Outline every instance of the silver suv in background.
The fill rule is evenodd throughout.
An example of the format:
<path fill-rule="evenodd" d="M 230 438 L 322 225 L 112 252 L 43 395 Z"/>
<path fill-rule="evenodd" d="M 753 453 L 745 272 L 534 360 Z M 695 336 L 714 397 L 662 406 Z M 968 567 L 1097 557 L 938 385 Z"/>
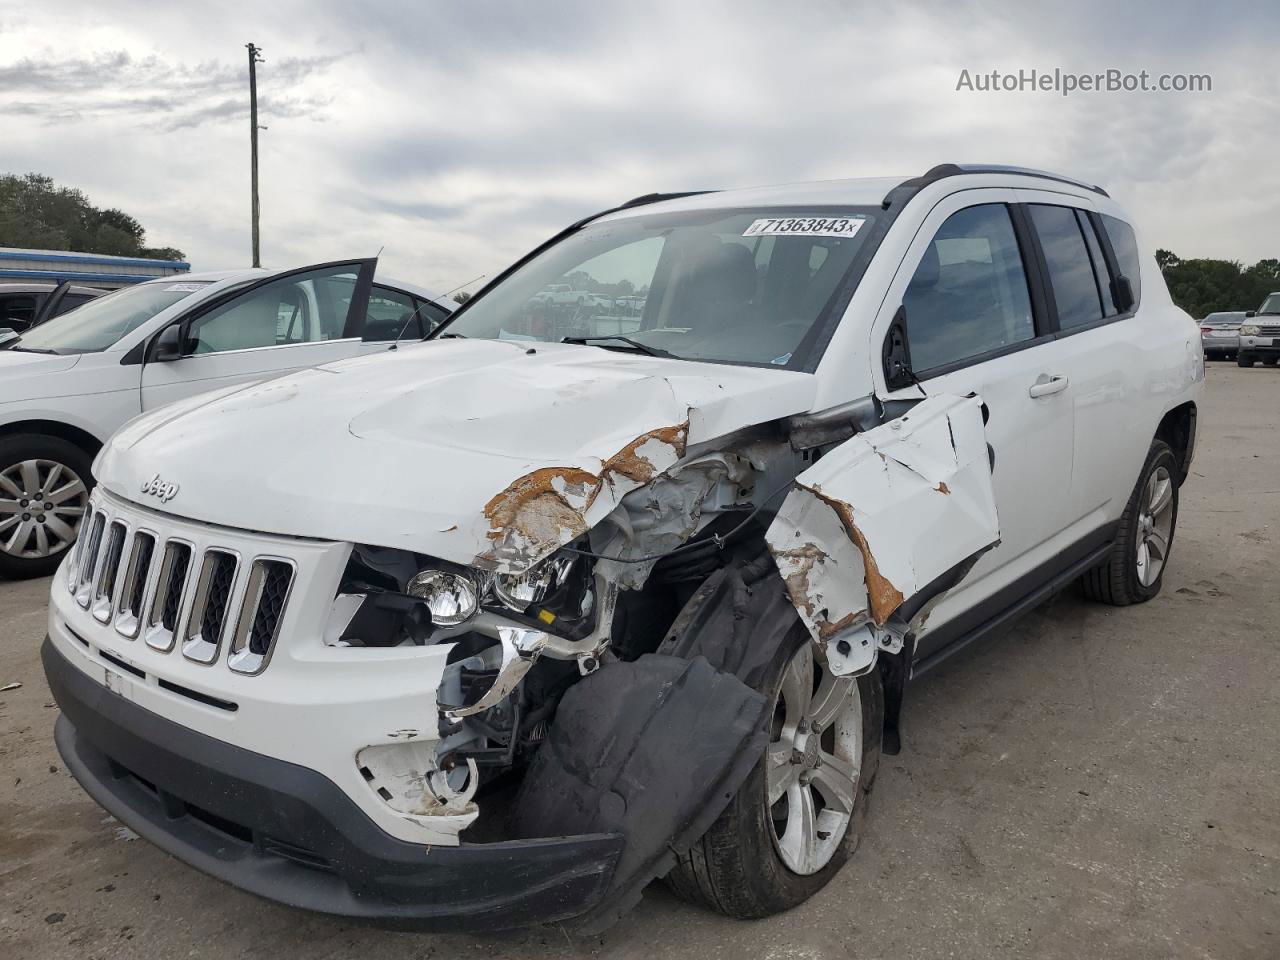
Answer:
<path fill-rule="evenodd" d="M 1206 359 L 1231 359 L 1236 356 L 1238 347 L 1239 329 L 1246 317 L 1246 311 L 1226 311 L 1209 313 L 1200 323 L 1202 348 Z"/>
<path fill-rule="evenodd" d="M 1246 313 L 1246 322 L 1240 326 L 1237 357 L 1239 367 L 1251 367 L 1256 360 L 1274 367 L 1280 359 L 1280 292 L 1273 292 L 1267 296 L 1258 311 Z"/>

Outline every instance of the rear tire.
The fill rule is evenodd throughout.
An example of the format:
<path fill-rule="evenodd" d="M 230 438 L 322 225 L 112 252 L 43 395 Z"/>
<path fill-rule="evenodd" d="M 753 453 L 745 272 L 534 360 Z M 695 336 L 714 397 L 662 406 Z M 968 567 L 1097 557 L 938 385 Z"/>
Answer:
<path fill-rule="evenodd" d="M 1122 515 L 1116 539 L 1106 560 L 1081 576 L 1083 592 L 1089 599 L 1115 606 L 1124 606 L 1148 601 L 1159 593 L 1175 533 L 1178 507 L 1178 464 L 1172 449 L 1164 441 L 1156 440 L 1152 444 L 1139 478 Z"/>
<path fill-rule="evenodd" d="M 1237 354 L 1237 366 L 1244 368 L 1251 368 L 1254 363 L 1253 357 L 1242 354 Z"/>
<path fill-rule="evenodd" d="M 681 898 L 736 919 L 756 919 L 791 909 L 813 896 L 830 881 L 857 847 L 879 761 L 884 718 L 883 690 L 879 670 L 854 680 L 860 709 L 861 726 L 860 767 L 852 784 L 852 810 L 841 837 L 822 836 L 821 829 L 830 811 L 823 809 L 814 817 L 813 833 L 820 845 L 820 857 L 810 863 L 813 872 L 800 873 L 789 866 L 782 852 L 787 832 L 778 837 L 778 805 L 785 804 L 789 824 L 791 792 L 771 805 L 767 795 L 769 754 L 784 742 L 782 730 L 771 731 L 771 745 L 723 814 L 666 876 L 666 884 Z M 781 707 L 784 677 L 791 663 L 811 648 L 808 633 L 797 625 L 770 667 L 761 688 Z M 813 738 L 817 742 L 838 734 L 834 723 Z M 829 682 L 819 664 L 815 669 L 815 681 Z M 795 789 L 809 789 L 798 784 Z"/>
<path fill-rule="evenodd" d="M 1264 358 L 1262 362 L 1265 366 L 1269 366 L 1273 367 L 1277 365 L 1277 363 L 1280 358 L 1272 357 L 1267 357 L 1269 358 Z"/>
<path fill-rule="evenodd" d="M 61 438 L 34 434 L 21 434 L 0 439 L 0 576 L 16 579 L 27 579 L 52 574 L 74 541 L 88 504 L 88 494 L 92 487 L 90 455 L 81 448 Z"/>

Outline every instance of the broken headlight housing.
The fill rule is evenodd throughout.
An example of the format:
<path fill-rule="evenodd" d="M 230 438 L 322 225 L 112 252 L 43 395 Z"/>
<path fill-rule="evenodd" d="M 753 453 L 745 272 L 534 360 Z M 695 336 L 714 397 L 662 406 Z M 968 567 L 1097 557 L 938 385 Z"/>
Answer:
<path fill-rule="evenodd" d="M 590 615 L 594 609 L 593 568 L 590 558 L 562 550 L 520 574 L 498 574 L 396 549 L 357 545 L 353 550 L 337 596 L 359 606 L 337 640 L 373 646 L 428 642 L 433 629 L 462 627 L 483 609 L 524 624 L 573 638 L 590 630 Z"/>
<path fill-rule="evenodd" d="M 469 620 L 479 610 L 479 592 L 476 582 L 466 574 L 435 568 L 429 568 L 420 571 L 409 580 L 404 592 L 425 601 L 430 612 L 432 623 L 441 626 L 456 626 Z"/>

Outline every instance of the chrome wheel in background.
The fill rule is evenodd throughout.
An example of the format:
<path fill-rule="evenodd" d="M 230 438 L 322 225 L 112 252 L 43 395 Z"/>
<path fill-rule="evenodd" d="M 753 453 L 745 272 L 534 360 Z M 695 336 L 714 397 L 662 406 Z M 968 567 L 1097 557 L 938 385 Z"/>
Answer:
<path fill-rule="evenodd" d="M 28 459 L 10 465 L 0 473 L 0 551 L 12 557 L 28 559 L 46 558 L 65 550 L 75 539 L 88 502 L 88 489 L 83 479 L 72 468 L 56 461 L 44 459 Z"/>

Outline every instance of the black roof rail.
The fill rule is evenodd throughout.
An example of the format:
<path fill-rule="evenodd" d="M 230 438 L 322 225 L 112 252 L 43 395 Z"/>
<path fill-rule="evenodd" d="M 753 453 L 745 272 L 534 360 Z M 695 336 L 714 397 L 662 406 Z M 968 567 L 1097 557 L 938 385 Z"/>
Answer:
<path fill-rule="evenodd" d="M 664 201 L 705 194 L 719 191 L 709 190 L 695 190 L 690 191 L 667 193 L 651 193 L 636 197 L 607 212 L 613 212 L 620 210 Z M 595 216 L 603 216 L 603 213 Z"/>
<path fill-rule="evenodd" d="M 970 174 L 999 174 L 1034 177 L 1064 183 L 1091 191 L 1106 197 L 1110 196 L 1102 187 L 1062 175 L 1037 169 L 1006 165 L 990 164 L 962 164 L 946 163 L 935 166 L 919 177 L 912 178 L 898 185 L 885 196 L 881 206 L 886 209 L 894 203 L 907 200 L 917 192 L 930 184 L 949 177 Z"/>

